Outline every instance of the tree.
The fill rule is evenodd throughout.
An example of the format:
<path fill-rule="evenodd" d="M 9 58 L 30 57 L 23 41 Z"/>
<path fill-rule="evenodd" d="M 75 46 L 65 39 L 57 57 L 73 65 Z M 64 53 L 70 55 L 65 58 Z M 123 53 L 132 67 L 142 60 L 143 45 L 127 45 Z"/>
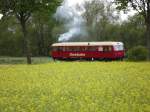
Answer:
<path fill-rule="evenodd" d="M 41 12 L 47 10 L 49 10 L 50 13 L 53 13 L 59 4 L 60 2 L 60 0 L 0 0 L 0 13 L 4 14 L 3 15 L 3 19 L 4 18 L 11 15 L 11 16 L 15 16 L 19 22 L 21 26 L 24 39 L 22 40 L 24 40 L 24 44 L 26 53 L 27 61 L 28 64 L 31 64 L 31 53 L 30 42 L 27 29 L 27 24 L 31 17 L 33 13 L 40 11 Z"/>
<path fill-rule="evenodd" d="M 147 47 L 149 52 L 148 59 L 150 59 L 150 0 L 116 0 L 116 4 L 119 6 L 117 7 L 119 10 L 123 10 L 131 7 L 132 8 L 138 12 L 138 13 L 144 17 L 146 28 L 146 33 Z"/>
<path fill-rule="evenodd" d="M 0 55 L 3 56 L 21 56 L 22 52 L 22 50 L 17 48 L 21 48 L 20 45 L 21 47 L 21 42 L 20 42 L 22 38 L 19 37 L 21 37 L 21 33 L 17 31 L 19 31 L 18 25 L 16 23 L 16 18 L 13 17 L 13 18 L 8 17 L 7 19 L 0 21 L 0 33 L 1 31 L 0 36 Z M 14 52 L 15 50 L 15 54 Z"/>
<path fill-rule="evenodd" d="M 54 38 L 53 37 L 55 36 L 52 36 L 52 31 L 55 26 L 56 23 L 55 18 L 54 19 L 46 9 L 45 11 L 41 12 L 36 12 L 32 17 L 32 27 L 35 27 L 33 28 L 34 30 L 34 36 L 35 36 L 34 40 L 36 43 L 37 48 L 38 56 L 47 56 L 49 51 L 49 45 L 53 43 L 54 42 Z"/>
<path fill-rule="evenodd" d="M 106 42 L 107 38 L 106 39 L 108 31 L 109 30 L 107 30 L 111 23 L 112 23 L 118 19 L 118 17 L 114 15 L 113 16 L 114 11 L 113 7 L 110 6 L 112 5 L 109 1 L 107 4 L 103 1 L 97 0 L 93 0 L 85 2 L 84 6 L 85 10 L 85 14 L 84 12 L 83 16 L 86 22 L 87 29 L 89 36 L 89 40 L 92 41 L 100 41 L 105 40 Z"/>
<path fill-rule="evenodd" d="M 130 16 L 128 20 L 123 22 L 120 29 L 120 32 L 122 36 L 120 37 L 121 41 L 123 41 L 125 43 L 126 47 L 126 49 L 130 49 L 131 48 L 139 45 L 147 47 L 146 46 L 146 40 L 144 39 L 147 39 L 143 37 L 145 37 L 145 32 L 146 30 L 144 20 L 143 22 L 144 18 L 140 15 L 137 14 L 135 15 L 131 17 Z"/>

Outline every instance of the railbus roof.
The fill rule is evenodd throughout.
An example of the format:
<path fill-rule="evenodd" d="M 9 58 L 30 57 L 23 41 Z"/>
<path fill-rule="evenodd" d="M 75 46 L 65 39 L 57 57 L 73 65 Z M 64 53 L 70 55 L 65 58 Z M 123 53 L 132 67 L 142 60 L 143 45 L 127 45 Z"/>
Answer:
<path fill-rule="evenodd" d="M 123 45 L 123 43 L 121 42 L 64 42 L 62 43 L 58 43 L 52 44 L 52 47 L 56 47 L 59 46 L 57 47 L 62 46 L 99 46 L 112 45 L 112 46 L 119 45 Z"/>

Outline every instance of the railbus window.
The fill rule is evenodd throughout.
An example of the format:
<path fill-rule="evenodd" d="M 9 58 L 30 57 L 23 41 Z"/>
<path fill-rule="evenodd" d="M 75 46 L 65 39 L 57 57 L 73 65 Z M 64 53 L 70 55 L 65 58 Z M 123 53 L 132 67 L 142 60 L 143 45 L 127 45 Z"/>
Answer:
<path fill-rule="evenodd" d="M 63 51 L 63 47 L 58 47 L 58 51 Z"/>
<path fill-rule="evenodd" d="M 88 50 L 86 48 L 88 47 L 80 47 L 80 51 L 81 51 L 83 52 Z"/>
<path fill-rule="evenodd" d="M 75 52 L 76 52 L 76 47 L 72 47 L 72 51 Z"/>
<path fill-rule="evenodd" d="M 88 51 L 97 51 L 97 47 L 93 46 L 90 46 L 88 49 Z"/>
<path fill-rule="evenodd" d="M 104 46 L 103 48 L 103 52 L 111 52 L 112 51 L 112 47 L 110 46 Z"/>
<path fill-rule="evenodd" d="M 76 49 L 73 51 L 81 51 L 80 47 L 76 46 L 78 47 L 73 47 Z"/>
<path fill-rule="evenodd" d="M 103 52 L 103 47 L 101 45 L 98 49 L 98 51 Z"/>
<path fill-rule="evenodd" d="M 58 49 L 58 47 L 52 47 L 53 52 L 54 51 L 57 51 Z"/>
<path fill-rule="evenodd" d="M 109 53 L 110 52 L 112 51 L 112 47 L 110 45 L 108 48 Z"/>
<path fill-rule="evenodd" d="M 77 49 L 77 51 L 83 52 L 86 51 L 86 47 L 82 46 L 79 46 Z"/>
<path fill-rule="evenodd" d="M 88 47 L 84 47 L 84 51 L 88 51 Z"/>
<path fill-rule="evenodd" d="M 67 52 L 71 50 L 70 49 L 69 47 L 65 47 L 65 49 Z"/>
<path fill-rule="evenodd" d="M 75 47 L 71 47 L 73 46 L 69 47 L 68 46 L 68 51 L 72 52 L 76 51 Z"/>
<path fill-rule="evenodd" d="M 62 47 L 62 51 L 64 52 L 65 51 L 65 47 Z"/>

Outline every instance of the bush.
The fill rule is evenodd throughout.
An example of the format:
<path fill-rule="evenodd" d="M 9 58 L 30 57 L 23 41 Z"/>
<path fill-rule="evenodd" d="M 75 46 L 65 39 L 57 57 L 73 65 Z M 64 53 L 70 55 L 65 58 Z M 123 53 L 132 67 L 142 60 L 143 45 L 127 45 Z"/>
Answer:
<path fill-rule="evenodd" d="M 135 61 L 145 61 L 146 60 L 148 55 L 148 51 L 145 47 L 141 46 L 136 46 L 138 47 L 134 47 L 130 49 L 127 53 L 128 60 Z"/>

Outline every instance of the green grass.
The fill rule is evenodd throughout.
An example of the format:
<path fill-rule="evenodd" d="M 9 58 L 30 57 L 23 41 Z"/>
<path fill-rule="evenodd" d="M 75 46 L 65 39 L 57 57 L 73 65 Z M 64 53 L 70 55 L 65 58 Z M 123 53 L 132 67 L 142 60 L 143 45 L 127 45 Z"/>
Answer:
<path fill-rule="evenodd" d="M 16 65 L 0 65 L 0 112 L 150 112 L 150 63 L 142 62 L 140 63 L 128 62 L 69 62 L 52 62 L 47 64 L 27 65 L 20 64 Z"/>
<path fill-rule="evenodd" d="M 0 57 L 0 64 L 26 64 L 27 62 L 26 58 L 24 57 Z M 50 57 L 32 57 L 32 63 L 35 64 L 48 63 L 52 60 Z"/>

